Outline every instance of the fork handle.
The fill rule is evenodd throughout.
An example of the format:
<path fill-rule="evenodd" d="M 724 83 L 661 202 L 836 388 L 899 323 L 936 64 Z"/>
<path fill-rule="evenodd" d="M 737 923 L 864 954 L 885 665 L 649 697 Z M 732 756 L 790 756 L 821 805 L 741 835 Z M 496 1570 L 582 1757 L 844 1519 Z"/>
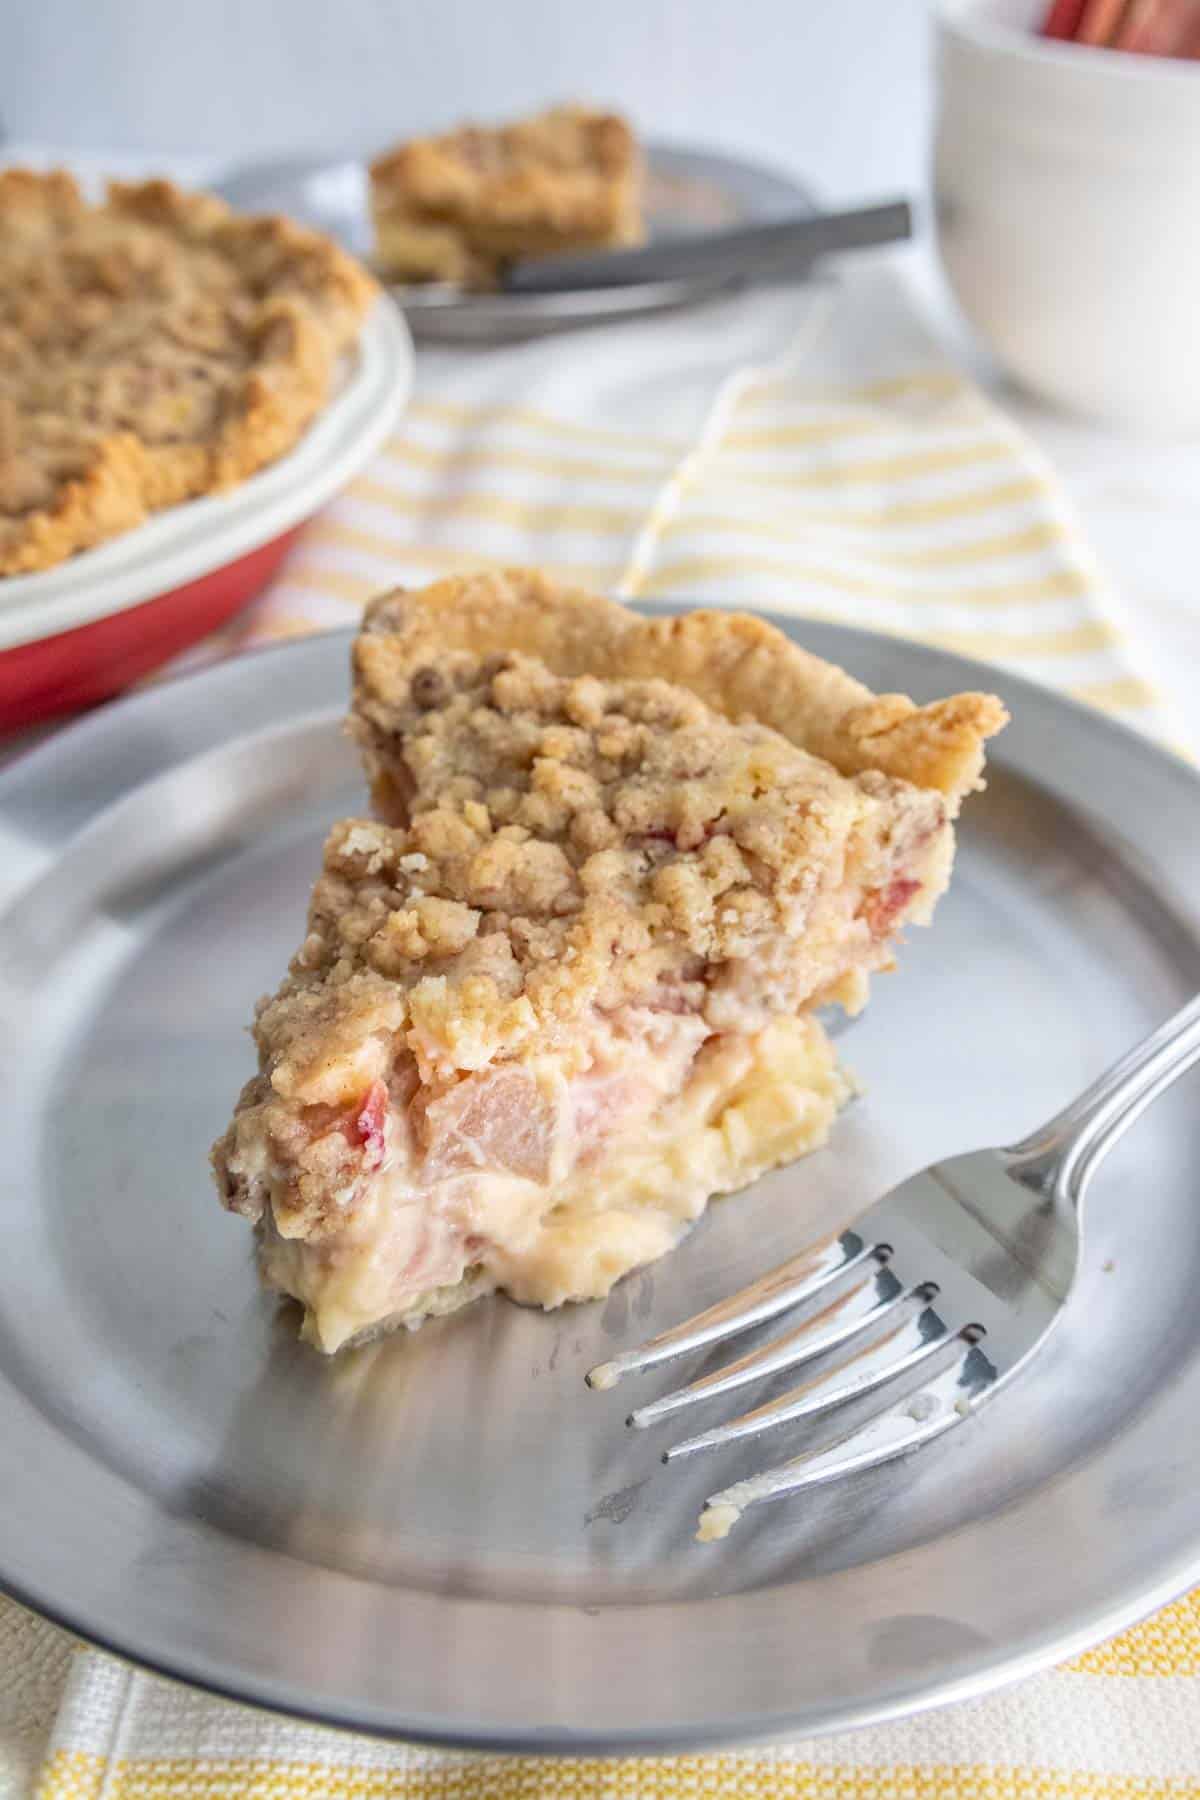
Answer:
<path fill-rule="evenodd" d="M 1078 1206 L 1090 1177 L 1101 1160 L 1144 1111 L 1200 1058 L 1200 994 L 1116 1062 L 1068 1106 L 1034 1134 L 1009 1148 L 1007 1155 L 1021 1176 L 1033 1186 L 1052 1182 L 1065 1199 Z"/>

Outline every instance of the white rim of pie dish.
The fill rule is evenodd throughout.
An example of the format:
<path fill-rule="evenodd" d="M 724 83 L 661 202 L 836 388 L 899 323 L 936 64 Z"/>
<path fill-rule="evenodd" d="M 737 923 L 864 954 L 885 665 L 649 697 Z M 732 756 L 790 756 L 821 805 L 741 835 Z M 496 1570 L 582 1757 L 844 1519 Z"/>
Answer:
<path fill-rule="evenodd" d="M 204 496 L 157 513 L 143 524 L 45 571 L 0 579 L 0 652 L 60 634 L 166 595 L 255 551 L 313 515 L 370 460 L 394 427 L 411 393 L 414 361 L 411 334 L 400 310 L 381 294 L 364 324 L 355 358 L 343 385 L 291 451 L 229 492 Z"/>

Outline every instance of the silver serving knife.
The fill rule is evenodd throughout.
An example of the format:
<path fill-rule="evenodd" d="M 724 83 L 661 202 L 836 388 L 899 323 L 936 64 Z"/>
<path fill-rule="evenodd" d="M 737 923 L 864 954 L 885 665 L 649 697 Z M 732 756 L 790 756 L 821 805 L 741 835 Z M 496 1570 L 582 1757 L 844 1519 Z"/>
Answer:
<path fill-rule="evenodd" d="M 690 279 L 762 279 L 803 274 L 814 261 L 830 253 L 878 246 L 906 239 L 912 235 L 912 214 L 908 201 L 898 200 L 864 207 L 737 227 L 719 232 L 672 239 L 629 250 L 565 254 L 516 263 L 508 272 L 503 287 L 510 293 L 547 294 Z"/>

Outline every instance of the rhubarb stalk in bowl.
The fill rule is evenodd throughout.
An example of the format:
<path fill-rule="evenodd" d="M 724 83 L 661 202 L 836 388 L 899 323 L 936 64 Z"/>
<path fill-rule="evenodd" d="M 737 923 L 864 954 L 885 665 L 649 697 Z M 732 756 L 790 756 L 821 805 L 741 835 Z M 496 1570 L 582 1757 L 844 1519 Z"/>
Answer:
<path fill-rule="evenodd" d="M 940 250 L 949 281 L 967 317 L 1007 370 L 1024 386 L 1062 407 L 1135 431 L 1175 436 L 1200 429 L 1200 205 L 1200 62 L 1120 53 L 1040 36 L 1045 0 L 941 0 L 938 15 L 938 98 L 934 176 Z"/>

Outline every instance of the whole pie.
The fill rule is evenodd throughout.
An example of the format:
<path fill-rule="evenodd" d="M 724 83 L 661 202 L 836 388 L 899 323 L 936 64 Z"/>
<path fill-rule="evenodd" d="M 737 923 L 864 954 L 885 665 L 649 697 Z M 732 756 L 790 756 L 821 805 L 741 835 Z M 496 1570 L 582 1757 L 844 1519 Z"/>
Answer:
<path fill-rule="evenodd" d="M 709 1200 L 822 1143 L 848 1089 L 814 1009 L 835 1001 L 857 1010 L 905 924 L 927 922 L 949 877 L 958 804 L 980 781 L 984 742 L 1006 719 L 996 698 L 968 693 L 920 707 L 900 696 L 877 696 L 754 617 L 708 612 L 650 620 L 527 571 L 456 579 L 374 602 L 356 644 L 353 732 L 362 748 L 378 817 L 341 820 L 329 836 L 303 942 L 279 991 L 258 1009 L 259 1065 L 214 1156 L 223 1200 L 256 1223 L 264 1281 L 304 1304 L 306 1335 L 325 1352 L 497 1289 L 546 1307 L 605 1294 L 621 1275 L 670 1249 Z"/>
<path fill-rule="evenodd" d="M 291 448 L 330 396 L 339 361 L 352 344 L 377 290 L 370 277 L 331 241 L 281 218 L 237 216 L 215 197 L 182 192 L 164 181 L 110 185 L 104 204 L 89 205 L 69 175 L 0 170 L 0 576 L 39 570 L 138 524 L 156 509 L 235 484 Z"/>
<path fill-rule="evenodd" d="M 468 125 L 444 135 L 402 144 L 375 161 L 370 170 L 370 192 L 378 266 L 391 278 L 404 282 L 436 280 L 478 287 L 494 286 L 507 262 L 551 253 L 635 243 L 644 236 L 641 209 L 642 158 L 631 128 L 619 115 L 566 105 L 496 129 Z"/>

